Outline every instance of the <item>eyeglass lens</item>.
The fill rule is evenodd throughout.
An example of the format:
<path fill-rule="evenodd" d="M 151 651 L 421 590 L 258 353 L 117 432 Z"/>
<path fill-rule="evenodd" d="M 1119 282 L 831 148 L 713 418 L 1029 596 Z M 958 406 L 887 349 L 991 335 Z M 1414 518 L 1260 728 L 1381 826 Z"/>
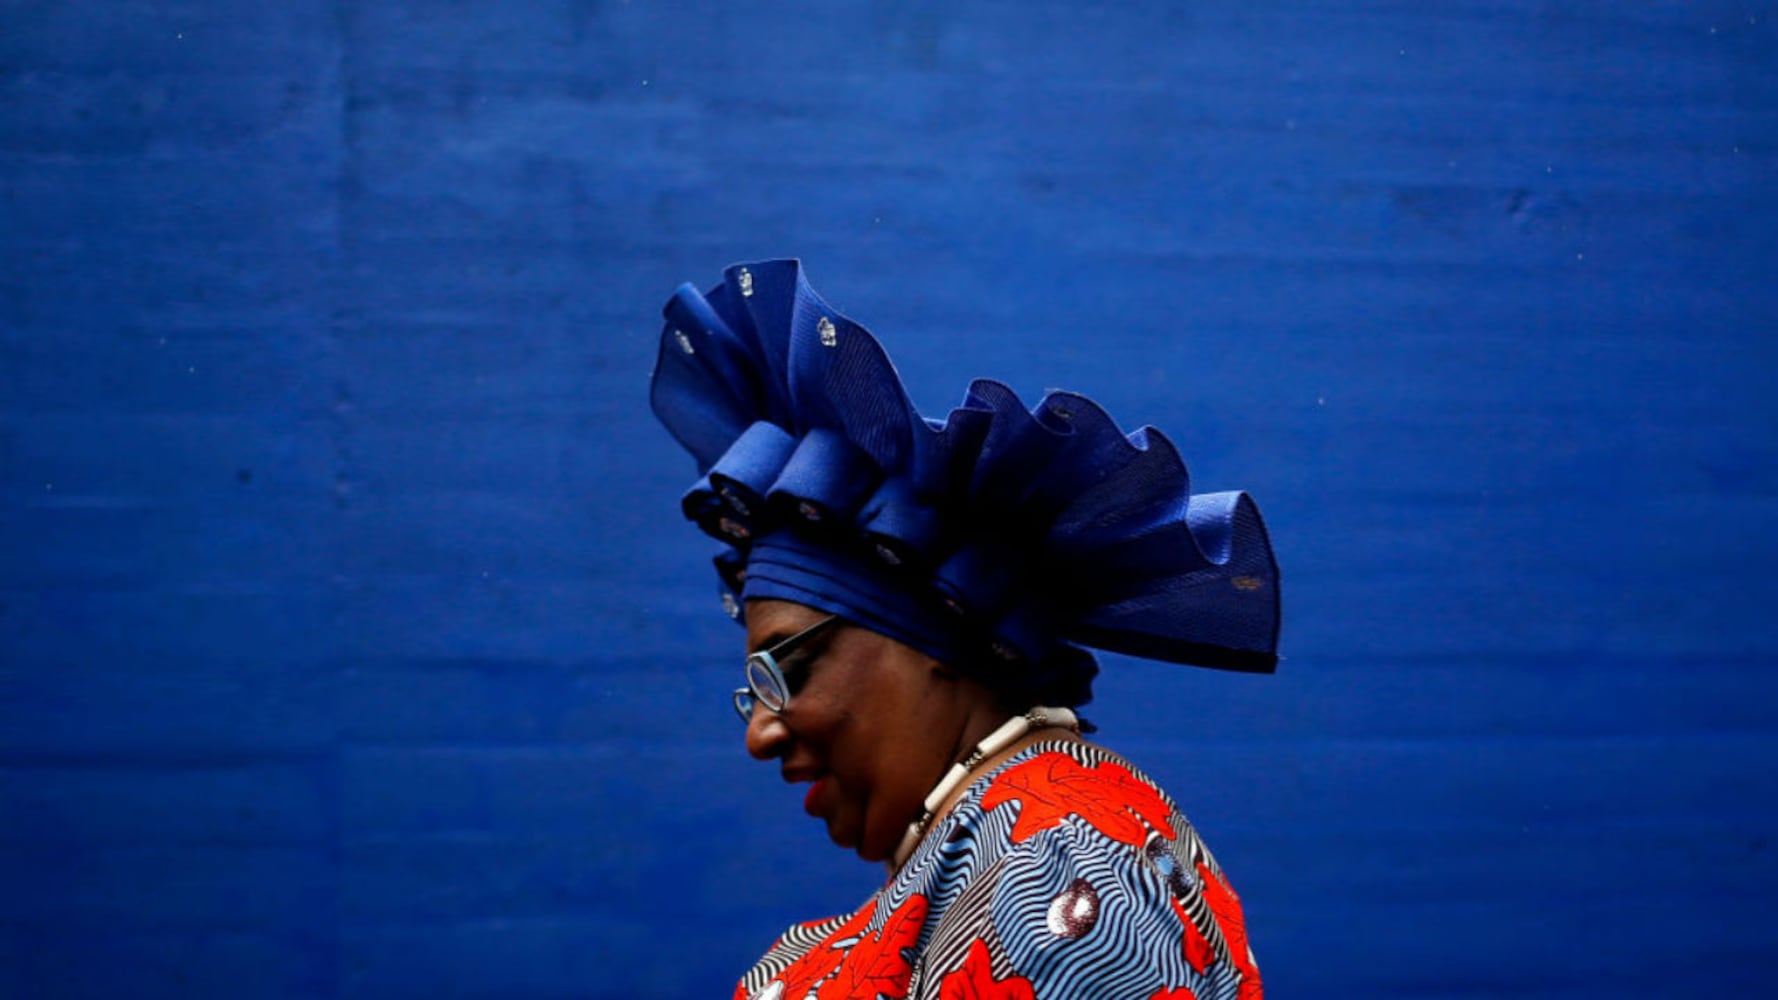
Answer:
<path fill-rule="evenodd" d="M 750 691 L 760 702 L 773 711 L 782 711 L 789 698 L 782 676 L 768 655 L 756 654 L 749 657 L 747 663 L 746 678 Z"/>

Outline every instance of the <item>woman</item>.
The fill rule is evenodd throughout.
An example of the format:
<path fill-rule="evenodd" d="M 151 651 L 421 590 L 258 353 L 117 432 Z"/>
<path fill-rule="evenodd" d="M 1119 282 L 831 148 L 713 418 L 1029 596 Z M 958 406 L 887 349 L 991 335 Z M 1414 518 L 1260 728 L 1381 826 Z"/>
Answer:
<path fill-rule="evenodd" d="M 833 842 L 889 867 L 889 881 L 855 912 L 791 927 L 739 983 L 736 998 L 933 997 L 1259 997 L 1261 988 L 1235 896 L 1214 860 L 1171 800 L 1128 762 L 1084 740 L 1074 708 L 1088 701 L 1097 663 L 1084 646 L 1190 664 L 1260 672 L 1274 669 L 1278 618 L 1277 572 L 1257 509 L 1243 493 L 1191 496 L 1185 468 L 1168 440 L 1147 428 L 1125 435 L 1093 401 L 1054 391 L 1028 411 L 1005 385 L 978 380 L 943 422 L 918 414 L 877 341 L 814 294 L 794 260 L 733 266 L 707 294 L 684 285 L 670 301 L 651 397 L 656 414 L 697 460 L 702 478 L 684 498 L 684 514 L 726 545 L 716 561 L 725 609 L 748 627 L 746 686 L 734 694 L 752 756 L 777 763 L 786 781 L 809 783 L 804 810 L 823 821 Z"/>

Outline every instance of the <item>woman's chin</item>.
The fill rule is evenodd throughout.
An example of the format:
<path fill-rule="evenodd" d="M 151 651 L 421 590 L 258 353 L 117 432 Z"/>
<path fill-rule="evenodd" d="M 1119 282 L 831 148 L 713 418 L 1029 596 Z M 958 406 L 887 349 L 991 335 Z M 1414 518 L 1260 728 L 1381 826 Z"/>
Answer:
<path fill-rule="evenodd" d="M 874 845 L 867 842 L 860 842 L 854 849 L 858 857 L 864 861 L 874 863 L 887 861 L 891 852 L 880 845 Z"/>
<path fill-rule="evenodd" d="M 810 814 L 824 821 L 830 841 L 838 847 L 852 851 L 864 861 L 879 862 L 889 859 L 898 843 L 904 827 L 892 831 L 872 829 L 867 817 L 870 805 L 858 809 L 853 801 L 842 795 L 828 793 L 827 788 L 821 794 L 811 793 L 806 805 Z"/>
<path fill-rule="evenodd" d="M 827 833 L 832 843 L 843 849 L 854 850 L 862 853 L 864 849 L 862 842 L 855 827 L 846 823 L 829 820 L 827 824 Z"/>
<path fill-rule="evenodd" d="M 860 835 L 855 833 L 842 845 L 851 848 L 862 860 L 873 863 L 887 861 L 892 855 L 894 848 L 899 844 L 899 832 L 867 831 Z M 879 835 L 872 836 L 873 832 Z"/>
<path fill-rule="evenodd" d="M 852 851 L 863 860 L 870 862 L 878 862 L 886 860 L 890 856 L 893 845 L 880 842 L 884 839 L 867 836 L 856 824 L 830 818 L 827 822 L 827 832 L 831 842 L 838 847 Z"/>

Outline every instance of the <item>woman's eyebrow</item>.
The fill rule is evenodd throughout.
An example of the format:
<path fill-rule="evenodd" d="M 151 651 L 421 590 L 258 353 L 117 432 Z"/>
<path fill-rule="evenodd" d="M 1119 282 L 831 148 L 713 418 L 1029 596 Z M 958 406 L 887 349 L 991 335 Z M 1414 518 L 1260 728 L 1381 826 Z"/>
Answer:
<path fill-rule="evenodd" d="M 801 629 L 784 626 L 767 633 L 759 643 L 750 645 L 748 652 L 749 655 L 769 649 L 798 633 Z"/>
<path fill-rule="evenodd" d="M 801 643 L 784 658 L 784 663 L 793 666 L 825 656 L 829 648 L 836 638 L 835 630 L 825 630 L 822 634 L 816 635 Z"/>

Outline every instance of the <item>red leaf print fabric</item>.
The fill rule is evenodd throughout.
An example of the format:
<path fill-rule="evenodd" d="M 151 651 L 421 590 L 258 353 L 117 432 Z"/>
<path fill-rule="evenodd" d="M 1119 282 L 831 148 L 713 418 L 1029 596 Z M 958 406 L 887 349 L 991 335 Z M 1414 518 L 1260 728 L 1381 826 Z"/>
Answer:
<path fill-rule="evenodd" d="M 1202 975 L 1216 959 L 1214 948 L 1193 921 L 1177 899 L 1170 899 L 1172 906 L 1184 929 L 1183 946 L 1184 958 L 1193 969 Z"/>
<path fill-rule="evenodd" d="M 1230 960 L 1243 976 L 1238 996 L 1242 1000 L 1262 997 L 1261 985 L 1257 968 L 1252 958 L 1244 926 L 1244 920 L 1238 898 L 1230 888 L 1204 864 L 1200 863 L 1197 870 L 1203 885 L 1203 895 L 1213 914 L 1228 947 Z"/>
<path fill-rule="evenodd" d="M 916 944 L 924 922 L 927 906 L 925 897 L 915 894 L 896 910 L 877 933 L 863 938 L 846 954 L 838 974 L 821 985 L 817 996 L 818 1000 L 844 1000 L 885 997 L 897 1000 L 906 996 L 912 971 L 910 953 Z M 800 996 L 787 990 L 784 997 Z"/>
<path fill-rule="evenodd" d="M 1150 827 L 1169 839 L 1175 837 L 1167 822 L 1170 810 L 1158 791 L 1115 762 L 1103 762 L 1090 769 L 1064 754 L 1051 751 L 1008 769 L 997 777 L 981 801 L 988 811 L 1013 800 L 1021 802 L 1023 807 L 1010 836 L 1015 845 L 1071 816 L 1076 814 L 1109 838 L 1140 848 L 1145 842 Z"/>
<path fill-rule="evenodd" d="M 876 907 L 877 900 L 873 899 L 806 953 L 793 962 L 774 978 L 785 986 L 782 996 L 789 998 L 804 998 L 815 984 L 825 979 L 846 959 L 846 947 L 840 944 L 857 936 L 868 923 Z"/>
<path fill-rule="evenodd" d="M 1013 975 L 1004 980 L 994 980 L 992 972 L 992 960 L 986 944 L 980 938 L 972 943 L 965 959 L 959 968 L 943 977 L 940 984 L 939 1000 L 1035 1000 L 1033 989 L 1028 979 Z"/>

